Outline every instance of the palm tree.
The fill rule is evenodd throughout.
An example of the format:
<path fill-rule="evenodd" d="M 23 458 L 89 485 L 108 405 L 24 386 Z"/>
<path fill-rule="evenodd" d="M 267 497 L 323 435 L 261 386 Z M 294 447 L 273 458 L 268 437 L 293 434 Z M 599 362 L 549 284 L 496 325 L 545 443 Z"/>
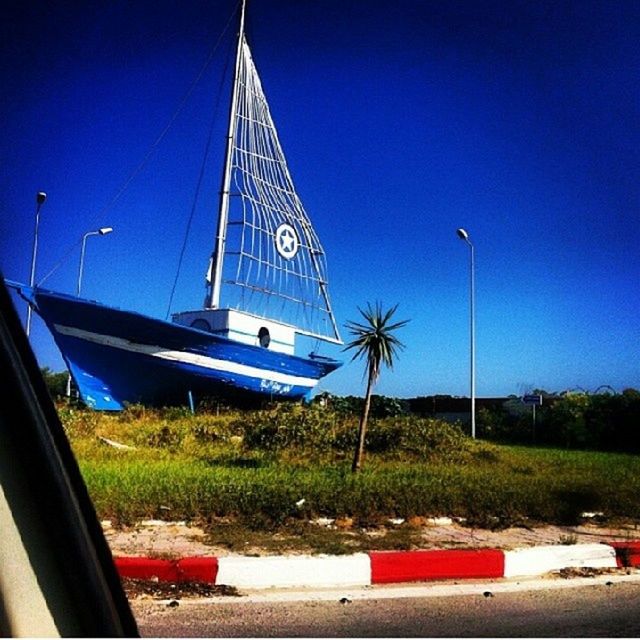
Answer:
<path fill-rule="evenodd" d="M 390 321 L 397 308 L 397 305 L 384 312 L 381 305 L 378 301 L 373 309 L 369 302 L 365 311 L 358 309 L 365 322 L 361 323 L 350 321 L 346 323 L 346 328 L 355 337 L 343 350 L 356 349 L 352 361 L 359 357 L 365 357 L 367 363 L 365 373 L 367 377 L 367 385 L 364 406 L 359 425 L 358 440 L 352 466 L 352 472 L 358 472 L 361 466 L 364 453 L 364 447 L 367 424 L 371 401 L 372 390 L 379 376 L 383 363 L 391 369 L 398 350 L 405 347 L 392 333 L 409 322 L 405 320 L 390 325 Z"/>

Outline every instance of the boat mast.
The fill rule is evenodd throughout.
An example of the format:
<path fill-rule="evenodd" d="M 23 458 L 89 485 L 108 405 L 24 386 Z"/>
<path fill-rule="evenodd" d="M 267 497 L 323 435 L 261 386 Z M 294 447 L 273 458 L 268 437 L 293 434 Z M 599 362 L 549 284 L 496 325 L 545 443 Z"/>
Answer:
<path fill-rule="evenodd" d="M 223 263 L 229 210 L 233 147 L 235 133 L 239 91 L 239 81 L 244 33 L 245 8 L 246 0 L 242 0 L 241 4 L 240 19 L 233 86 L 229 116 L 229 121 L 221 190 L 218 223 L 214 251 L 211 258 L 209 289 L 205 302 L 205 308 L 219 308 Z"/>

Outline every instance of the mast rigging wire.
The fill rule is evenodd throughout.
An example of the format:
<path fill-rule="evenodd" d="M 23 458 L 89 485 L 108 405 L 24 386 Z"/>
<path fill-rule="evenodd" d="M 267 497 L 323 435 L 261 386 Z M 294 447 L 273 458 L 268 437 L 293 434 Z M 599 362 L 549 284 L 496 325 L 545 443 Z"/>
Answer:
<path fill-rule="evenodd" d="M 194 216 L 204 176 L 205 169 L 210 150 L 214 127 L 217 118 L 222 90 L 227 74 L 229 64 L 230 52 L 227 56 L 225 65 L 218 90 L 206 144 L 205 148 L 191 208 L 180 254 L 177 268 L 166 311 L 165 320 L 168 320 L 183 261 Z"/>
<path fill-rule="evenodd" d="M 149 148 L 141 161 L 130 174 L 108 203 L 97 213 L 91 214 L 90 220 L 94 221 L 111 209 L 127 189 L 132 181 L 142 170 L 155 150 L 162 141 L 183 109 L 211 62 L 231 24 L 239 5 L 236 5 L 205 62 L 183 96 L 167 124 Z M 47 274 L 36 283 L 36 288 L 41 286 L 69 257 L 81 242 L 81 240 L 73 243 L 63 256 Z"/>

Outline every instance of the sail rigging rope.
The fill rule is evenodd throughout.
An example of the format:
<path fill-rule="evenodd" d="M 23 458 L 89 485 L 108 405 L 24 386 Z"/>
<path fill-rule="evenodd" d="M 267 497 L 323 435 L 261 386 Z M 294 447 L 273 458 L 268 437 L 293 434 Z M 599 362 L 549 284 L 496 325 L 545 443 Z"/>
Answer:
<path fill-rule="evenodd" d="M 168 303 L 165 319 L 169 318 L 170 313 L 183 261 L 198 200 L 205 173 L 205 170 L 213 136 L 214 126 L 217 120 L 218 112 L 222 93 L 222 89 L 226 79 L 229 65 L 230 55 L 228 55 L 218 89 L 206 144 L 205 147 L 203 157 L 188 221 L 184 236 L 175 276 Z"/>
<path fill-rule="evenodd" d="M 129 175 L 108 203 L 96 213 L 90 214 L 89 221 L 96 221 L 114 206 L 127 189 L 136 176 L 141 172 L 156 149 L 165 137 L 186 104 L 214 57 L 238 10 L 238 4 L 230 16 L 204 63 L 178 104 L 167 124 L 151 145 L 140 162 Z M 82 239 L 71 244 L 63 256 L 45 276 L 37 282 L 36 287 L 40 287 L 64 263 L 81 243 Z"/>

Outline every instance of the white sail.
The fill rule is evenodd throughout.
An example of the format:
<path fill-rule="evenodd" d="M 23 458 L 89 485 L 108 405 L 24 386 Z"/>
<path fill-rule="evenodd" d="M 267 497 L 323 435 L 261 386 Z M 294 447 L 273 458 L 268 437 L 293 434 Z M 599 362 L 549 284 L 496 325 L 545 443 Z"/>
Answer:
<path fill-rule="evenodd" d="M 226 220 L 226 228 L 223 232 L 224 242 L 217 246 L 225 248 L 222 259 L 211 261 L 218 270 L 212 277 L 221 293 L 220 306 L 234 308 L 293 326 L 298 332 L 334 342 L 341 342 L 330 304 L 324 251 L 294 187 L 261 84 L 246 41 L 242 35 L 236 79 L 236 103 L 232 113 L 233 121 L 230 127 L 232 142 L 228 160 L 231 180 L 227 210 L 220 219 Z"/>

